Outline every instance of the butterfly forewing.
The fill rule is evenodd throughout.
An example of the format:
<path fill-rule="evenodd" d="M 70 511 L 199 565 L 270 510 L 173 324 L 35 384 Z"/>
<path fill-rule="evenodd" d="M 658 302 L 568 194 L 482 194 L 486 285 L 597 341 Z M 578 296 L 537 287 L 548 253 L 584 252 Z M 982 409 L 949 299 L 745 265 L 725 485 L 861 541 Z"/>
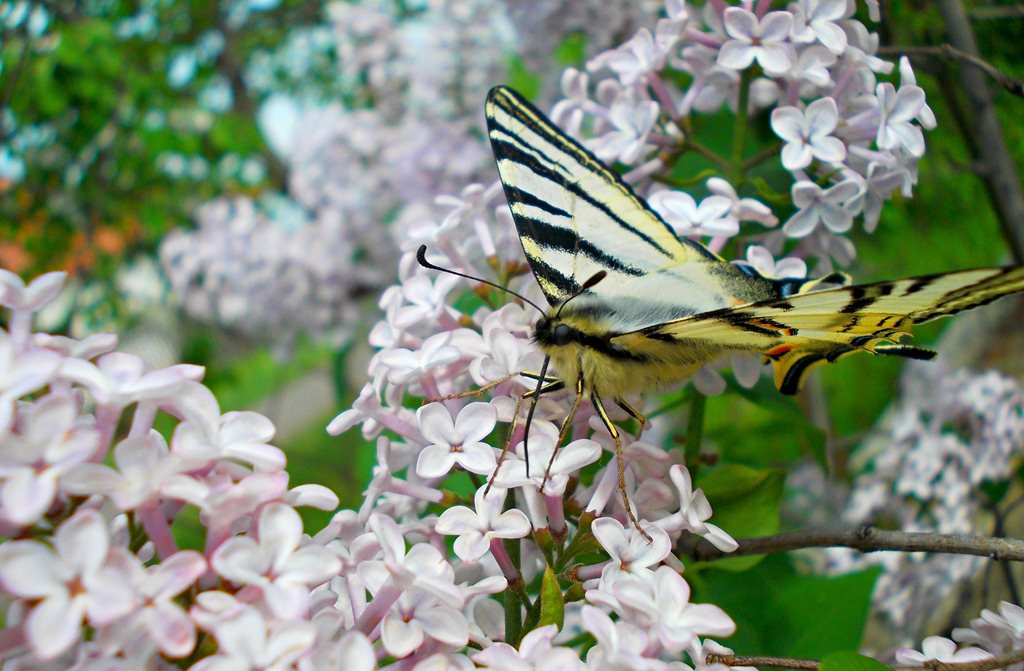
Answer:
<path fill-rule="evenodd" d="M 485 109 L 490 140 L 506 195 L 529 262 L 549 303 L 555 306 L 579 290 L 580 286 L 600 270 L 608 275 L 593 291 L 608 296 L 623 293 L 622 286 L 660 270 L 695 262 L 722 263 L 702 247 L 678 239 L 671 230 L 616 173 L 605 167 L 591 152 L 553 126 L 550 121 L 514 91 L 500 86 L 490 92 Z"/>

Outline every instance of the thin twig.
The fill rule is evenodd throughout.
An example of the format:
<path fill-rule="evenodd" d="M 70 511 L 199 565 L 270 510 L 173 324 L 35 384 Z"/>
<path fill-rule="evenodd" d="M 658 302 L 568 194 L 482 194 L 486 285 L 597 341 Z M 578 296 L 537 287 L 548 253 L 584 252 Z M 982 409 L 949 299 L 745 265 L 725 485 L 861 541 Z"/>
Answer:
<path fill-rule="evenodd" d="M 1006 561 L 1024 561 L 1024 541 L 1016 539 L 966 535 L 906 532 L 881 530 L 866 526 L 857 530 L 847 531 L 821 531 L 811 530 L 788 532 L 775 535 L 738 540 L 739 546 L 734 552 L 723 552 L 704 540 L 689 548 L 676 549 L 698 561 L 708 561 L 737 556 L 778 553 L 799 549 L 817 547 L 847 547 L 863 552 L 890 551 L 915 552 L 919 551 L 983 556 Z"/>
<path fill-rule="evenodd" d="M 816 660 L 765 656 L 724 655 L 715 654 L 709 654 L 705 660 L 710 664 L 723 664 L 727 666 L 748 666 L 816 671 L 820 667 L 820 663 Z"/>
<path fill-rule="evenodd" d="M 940 662 L 936 660 L 929 660 L 920 665 L 888 665 L 894 671 L 919 671 L 923 669 L 934 671 L 994 671 L 1024 661 L 1024 650 L 984 660 L 964 662 Z M 728 666 L 751 666 L 767 668 L 793 669 L 803 671 L 817 671 L 822 664 L 817 660 L 764 656 L 752 656 L 711 654 L 707 656 L 707 663 L 716 663 Z"/>
<path fill-rule="evenodd" d="M 968 53 L 949 44 L 933 46 L 887 46 L 878 48 L 880 54 L 916 56 L 945 58 L 951 60 L 961 61 L 979 69 L 1001 85 L 1007 91 L 1015 95 L 1024 97 L 1024 81 L 1011 76 L 1007 74 L 978 56 Z"/>
<path fill-rule="evenodd" d="M 1015 5 L 1003 5 L 995 6 L 975 7 L 969 10 L 970 20 L 977 21 L 998 20 L 1008 18 L 1024 18 L 1024 4 L 1017 4 Z"/>
<path fill-rule="evenodd" d="M 785 142 L 779 141 L 763 149 L 753 156 L 742 162 L 742 170 L 746 172 L 759 165 L 763 162 L 778 155 Z"/>

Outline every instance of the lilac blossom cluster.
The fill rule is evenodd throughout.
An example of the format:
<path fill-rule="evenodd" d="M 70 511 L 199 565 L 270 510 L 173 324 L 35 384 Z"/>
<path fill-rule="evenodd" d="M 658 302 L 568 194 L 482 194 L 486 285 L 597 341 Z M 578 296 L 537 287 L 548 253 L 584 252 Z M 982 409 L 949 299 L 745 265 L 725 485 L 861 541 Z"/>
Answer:
<path fill-rule="evenodd" d="M 908 366 L 900 401 L 888 421 L 888 430 L 862 458 L 862 475 L 856 477 L 842 518 L 850 524 L 872 524 L 883 518 L 907 531 L 974 534 L 981 519 L 993 524 L 992 511 L 998 502 L 986 500 L 983 486 L 1007 482 L 1020 458 L 1024 435 L 1024 393 L 1016 381 L 995 371 L 976 373 L 967 370 L 951 371 L 940 363 Z M 925 629 L 952 587 L 974 578 L 987 561 L 982 557 L 948 554 L 921 555 L 889 553 L 864 555 L 841 549 L 828 550 L 829 568 L 841 572 L 879 563 L 886 568 L 875 586 L 874 605 L 904 636 L 912 636 Z M 989 530 L 999 536 L 997 527 Z"/>
<path fill-rule="evenodd" d="M 644 528 L 654 542 L 609 516 L 593 518 L 588 531 L 577 530 L 578 550 L 608 557 L 573 569 L 589 603 L 569 610 L 567 631 L 587 630 L 597 642 L 582 662 L 579 652 L 556 639 L 555 624 L 533 628 L 515 648 L 506 642 L 497 594 L 517 586 L 543 566 L 542 542 L 524 543 L 523 558 L 512 562 L 501 540 L 566 532 L 560 506 L 571 472 L 597 458 L 602 447 L 594 440 L 576 441 L 559 453 L 546 486 L 512 463 L 490 495 L 481 487 L 470 503 L 440 489 L 444 475 L 458 463 L 473 473 L 493 468 L 497 451 L 479 442 L 496 425 L 497 409 L 486 403 L 469 403 L 453 417 L 448 406 L 436 402 L 416 412 L 375 413 L 398 437 L 379 439 L 379 465 L 363 511 L 339 511 L 321 531 L 306 535 L 296 507 L 337 508 L 338 497 L 318 484 L 289 487 L 284 454 L 271 444 L 275 427 L 263 416 L 250 412 L 221 413 L 214 395 L 200 383 L 203 368 L 182 364 L 151 371 L 137 357 L 116 351 L 115 335 L 95 335 L 79 340 L 33 331 L 33 315 L 53 300 L 64 282 L 63 272 L 44 275 L 27 285 L 10 272 L 0 270 L 0 305 L 9 311 L 8 328 L 0 330 L 0 533 L 11 540 L 0 545 L 0 590 L 10 600 L 0 650 L 6 668 L 98 670 L 187 668 L 199 671 L 251 668 L 307 671 L 374 668 L 436 670 L 539 668 L 557 661 L 559 668 L 689 669 L 685 664 L 659 660 L 687 651 L 697 668 L 722 668 L 702 663 L 708 654 L 726 650 L 701 636 L 732 634 L 734 623 L 717 606 L 690 603 L 690 590 L 670 549 L 681 532 L 702 533 L 725 547 L 732 541 L 705 520 L 711 512 L 700 490 L 693 490 L 686 470 L 650 453 L 647 467 L 663 474 L 662 515 Z M 175 521 L 197 515 L 203 532 L 194 549 L 178 545 Z M 538 423 L 536 441 L 541 459 L 553 449 L 551 430 Z M 502 508 L 508 491 L 514 491 L 527 511 Z M 600 487 L 594 487 L 589 506 L 600 513 Z M 170 441 L 153 427 L 158 420 L 169 427 Z M 439 517 L 426 509 L 429 503 L 446 508 Z M 404 482 L 393 474 L 408 468 Z M 444 536 L 456 537 L 451 551 Z"/>
<path fill-rule="evenodd" d="M 509 54 L 551 54 L 552 35 L 585 28 L 591 43 L 607 45 L 623 25 L 634 25 L 641 12 L 624 7 L 596 22 L 582 22 L 604 3 L 578 2 L 539 32 L 519 4 L 441 0 L 417 6 L 390 0 L 329 3 L 325 21 L 312 39 L 289 42 L 281 53 L 257 53 L 250 68 L 254 87 L 275 104 L 266 105 L 264 124 L 288 168 L 287 193 L 259 199 L 242 196 L 219 200 L 199 210 L 196 230 L 175 232 L 162 248 L 163 266 L 187 314 L 201 321 L 217 323 L 287 348 L 297 332 L 344 336 L 355 320 L 367 288 L 376 292 L 394 278 L 380 269 L 395 267 L 394 245 L 387 243 L 383 224 L 437 215 L 434 198 L 475 180 L 494 177 L 493 161 L 482 135 L 482 102 L 489 87 L 506 79 Z M 322 103 L 323 95 L 282 95 L 267 71 L 284 70 L 293 81 L 324 76 L 292 61 L 291 52 L 305 54 L 313 48 L 322 68 L 331 64 L 322 53 L 337 53 L 332 94 L 344 102 Z"/>
<path fill-rule="evenodd" d="M 585 142 L 601 159 L 634 167 L 627 176 L 680 235 L 704 238 L 715 252 L 722 250 L 744 220 L 773 228 L 778 221 L 767 205 L 752 198 L 738 199 L 735 190 L 759 162 L 778 156 L 793 180 L 789 193 L 774 193 L 762 183 L 760 194 L 772 203 L 787 200 L 793 205 L 780 230 L 756 236 L 768 250 L 755 246 L 732 250 L 764 272 L 800 276 L 800 266 L 775 267 L 768 251 L 776 255 L 787 248 L 786 240 L 797 240 L 793 253 L 799 258 L 816 260 L 821 274 L 852 261 L 855 249 L 846 236 L 859 216 L 868 233 L 877 226 L 882 204 L 899 191 L 908 197 L 916 180 L 916 165 L 925 150 L 922 128 L 932 128 L 936 122 L 906 58 L 900 62 L 899 86 L 877 78 L 892 71 L 893 64 L 877 56 L 878 36 L 853 17 L 855 4 L 846 0 L 802 0 L 770 12 L 770 2 L 747 2 L 735 7 L 712 1 L 699 10 L 681 1 L 669 0 L 653 31 L 644 28 L 622 46 L 599 55 L 588 63 L 588 72 L 566 70 L 562 80 L 565 97 L 553 110 L 554 120 L 579 137 L 589 120 L 593 135 Z M 658 180 L 646 179 L 671 167 L 665 160 L 690 151 L 705 156 L 722 176 L 707 184 L 708 197 L 697 203 L 689 193 L 663 189 Z M 716 155 L 696 133 L 697 117 L 727 108 L 735 115 L 737 128 L 730 157 Z M 749 157 L 743 127 L 748 116 L 770 109 L 770 125 L 778 139 L 775 151 Z M 589 77 L 611 71 L 613 76 L 600 81 L 591 95 Z"/>

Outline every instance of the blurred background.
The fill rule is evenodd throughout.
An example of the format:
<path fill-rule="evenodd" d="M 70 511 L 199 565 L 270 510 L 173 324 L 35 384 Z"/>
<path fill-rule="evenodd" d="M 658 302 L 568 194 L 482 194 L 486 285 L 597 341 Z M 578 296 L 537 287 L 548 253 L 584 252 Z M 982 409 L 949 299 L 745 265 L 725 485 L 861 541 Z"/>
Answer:
<path fill-rule="evenodd" d="M 482 129 L 484 93 L 496 83 L 511 84 L 547 110 L 560 97 L 560 74 L 653 24 L 663 3 L 640 0 L 375 0 L 324 2 L 304 0 L 3 0 L 0 8 L 0 266 L 28 278 L 48 269 L 69 271 L 72 290 L 44 316 L 43 328 L 78 336 L 102 330 L 122 333 L 121 349 L 141 355 L 155 368 L 181 361 L 208 366 L 206 380 L 225 410 L 254 408 L 272 418 L 288 456 L 293 484 L 317 481 L 340 493 L 343 506 L 357 506 L 374 454 L 356 435 L 330 438 L 323 429 L 363 385 L 380 292 L 395 280 L 402 232 L 440 214 L 436 198 L 497 177 Z M 876 232 L 852 234 L 858 254 L 848 272 L 865 281 L 1010 262 L 1013 238 L 1024 222 L 1013 218 L 984 160 L 991 148 L 977 134 L 975 101 L 964 93 L 959 64 L 926 50 L 911 58 L 940 126 L 927 135 L 928 148 L 913 201 L 896 200 L 885 207 Z M 859 357 L 816 374 L 829 409 L 814 421 L 839 443 L 856 445 L 878 420 L 897 392 L 900 367 L 888 357 Z M 1011 77 L 1023 78 L 1024 3 L 968 2 L 965 10 L 984 59 Z M 948 20 L 930 0 L 886 2 L 878 29 L 890 59 L 907 49 L 949 42 Z M 747 444 L 753 453 L 805 430 L 755 406 L 708 403 L 708 440 Z M 989 83 L 1009 160 L 998 172 L 1017 183 L 1024 152 L 1022 101 Z M 995 354 L 972 324 L 951 348 L 968 360 L 1019 362 L 1021 349 L 1008 344 Z M 937 339 L 941 324 L 924 331 L 924 343 Z"/>

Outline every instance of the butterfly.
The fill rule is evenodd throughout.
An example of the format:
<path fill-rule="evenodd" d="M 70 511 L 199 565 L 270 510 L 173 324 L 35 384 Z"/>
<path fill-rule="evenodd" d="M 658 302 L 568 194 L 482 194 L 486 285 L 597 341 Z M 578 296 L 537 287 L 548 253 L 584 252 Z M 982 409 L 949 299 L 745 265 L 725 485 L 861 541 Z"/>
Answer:
<path fill-rule="evenodd" d="M 643 425 L 644 417 L 625 401 L 625 395 L 682 381 L 707 364 L 734 353 L 758 353 L 774 366 L 774 383 L 783 394 L 795 394 L 812 368 L 860 352 L 930 360 L 936 354 L 931 350 L 900 342 L 918 324 L 973 308 L 1024 288 L 1024 267 L 986 268 L 852 286 L 839 273 L 815 280 L 766 277 L 749 265 L 729 263 L 699 243 L 677 235 L 627 182 L 516 92 L 502 85 L 488 92 L 485 108 L 488 133 L 500 178 L 526 258 L 550 307 L 534 327 L 533 340 L 546 356 L 534 395 L 572 385 L 577 397 L 563 428 L 569 425 L 583 398 L 588 398 L 615 442 L 621 488 L 625 497 L 620 436 L 605 408 L 603 399 L 611 399 Z M 627 500 L 625 509 L 636 524 Z M 546 374 L 551 363 L 556 375 Z"/>

